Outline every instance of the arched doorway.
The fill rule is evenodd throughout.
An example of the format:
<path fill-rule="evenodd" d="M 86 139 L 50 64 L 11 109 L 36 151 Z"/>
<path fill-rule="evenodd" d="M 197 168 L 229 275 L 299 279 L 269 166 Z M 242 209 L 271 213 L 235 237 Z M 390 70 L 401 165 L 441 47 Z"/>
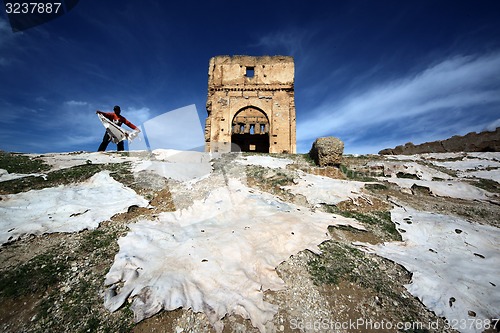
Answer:
<path fill-rule="evenodd" d="M 258 152 L 269 153 L 269 121 L 265 113 L 261 110 L 255 107 L 250 106 L 242 109 L 236 113 L 232 121 L 231 142 L 239 146 L 242 152 Z"/>

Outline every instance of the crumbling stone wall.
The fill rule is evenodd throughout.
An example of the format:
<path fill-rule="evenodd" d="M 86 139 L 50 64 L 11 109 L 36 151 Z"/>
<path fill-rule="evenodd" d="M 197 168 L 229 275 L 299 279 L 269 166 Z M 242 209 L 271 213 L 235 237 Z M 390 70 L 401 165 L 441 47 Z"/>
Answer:
<path fill-rule="evenodd" d="M 218 151 L 226 152 L 231 150 L 231 143 L 236 144 L 244 151 L 250 151 L 276 153 L 296 153 L 296 123 L 294 93 L 294 65 L 293 58 L 288 56 L 263 56 L 259 57 L 247 56 L 217 56 L 210 59 L 208 74 L 208 94 L 206 107 L 208 115 L 205 126 L 205 150 L 214 152 Z"/>

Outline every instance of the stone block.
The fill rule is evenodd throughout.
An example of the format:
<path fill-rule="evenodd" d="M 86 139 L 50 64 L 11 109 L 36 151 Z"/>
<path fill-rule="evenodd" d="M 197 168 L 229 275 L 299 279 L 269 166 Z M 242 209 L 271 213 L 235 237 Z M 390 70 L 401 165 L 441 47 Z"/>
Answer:
<path fill-rule="evenodd" d="M 323 137 L 315 140 L 309 153 L 309 154 L 316 164 L 320 166 L 337 166 L 341 164 L 343 155 L 344 145 L 343 141 L 335 137 Z"/>

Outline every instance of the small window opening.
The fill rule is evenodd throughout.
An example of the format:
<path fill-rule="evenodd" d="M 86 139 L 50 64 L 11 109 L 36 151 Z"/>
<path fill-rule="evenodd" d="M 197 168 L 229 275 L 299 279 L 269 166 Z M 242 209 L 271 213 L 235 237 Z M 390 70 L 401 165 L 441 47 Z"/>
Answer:
<path fill-rule="evenodd" d="M 265 124 L 260 124 L 260 133 L 265 133 Z"/>
<path fill-rule="evenodd" d="M 246 67 L 246 77 L 251 78 L 255 77 L 254 76 L 254 67 Z"/>
<path fill-rule="evenodd" d="M 253 134 L 251 135 L 255 134 L 255 126 L 256 125 L 252 124 L 250 126 L 250 134 Z"/>

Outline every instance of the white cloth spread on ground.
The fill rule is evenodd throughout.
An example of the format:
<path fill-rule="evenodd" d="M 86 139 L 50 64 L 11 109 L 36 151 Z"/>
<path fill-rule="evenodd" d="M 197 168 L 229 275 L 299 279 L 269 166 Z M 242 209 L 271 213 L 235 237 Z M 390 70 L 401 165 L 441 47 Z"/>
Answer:
<path fill-rule="evenodd" d="M 109 152 L 82 152 L 60 153 L 50 153 L 41 155 L 33 154 L 26 155 L 29 157 L 39 159 L 52 167 L 49 172 L 73 167 L 81 165 L 92 164 L 120 163 L 134 161 L 141 159 L 140 154 L 144 155 L 147 152 L 119 152 L 111 151 Z"/>
<path fill-rule="evenodd" d="M 287 165 L 294 163 L 292 160 L 284 158 L 277 158 L 269 156 L 256 156 L 250 155 L 252 156 L 239 157 L 235 162 L 245 165 L 255 165 L 275 169 L 281 168 L 285 169 Z"/>
<path fill-rule="evenodd" d="M 335 205 L 343 201 L 351 199 L 356 204 L 358 199 L 362 199 L 368 202 L 371 202 L 368 195 L 364 194 L 362 190 L 366 183 L 362 182 L 346 180 L 334 179 L 327 177 L 309 174 L 305 173 L 301 173 L 300 177 L 295 185 L 285 186 L 281 188 L 288 190 L 295 195 L 299 194 L 304 196 L 310 204 L 322 204 Z"/>
<path fill-rule="evenodd" d="M 0 203 L 0 245 L 26 234 L 39 234 L 55 232 L 75 232 L 85 229 L 95 229 L 101 222 L 109 219 L 115 214 L 126 211 L 131 205 L 147 206 L 148 202 L 129 188 L 114 180 L 106 170 L 95 175 L 82 183 L 30 191 L 16 194 L 4 195 Z"/>
<path fill-rule="evenodd" d="M 433 168 L 426 166 L 420 164 L 415 162 L 406 162 L 386 161 L 381 162 L 375 162 L 370 164 L 375 166 L 379 165 L 383 165 L 384 169 L 384 176 L 389 177 L 396 177 L 398 173 L 412 175 L 416 177 L 421 180 L 432 181 L 432 180 L 441 179 L 448 180 L 453 179 L 453 177 L 443 172 L 436 170 Z"/>
<path fill-rule="evenodd" d="M 417 186 L 429 189 L 430 194 L 443 197 L 447 197 L 468 200 L 491 201 L 499 201 L 498 195 L 493 194 L 463 181 L 435 181 L 417 180 L 402 178 L 390 177 L 392 178 L 385 178 L 388 182 L 397 184 L 401 188 L 411 189 L 415 186 Z"/>
<path fill-rule="evenodd" d="M 451 322 L 462 323 L 467 322 L 467 328 L 458 327 L 462 333 L 478 333 L 484 330 L 469 324 L 498 317 L 500 306 L 500 276 L 499 272 L 500 262 L 500 229 L 490 226 L 476 224 L 451 216 L 415 210 L 407 207 L 396 207 L 391 212 L 391 217 L 401 234 L 404 242 L 392 242 L 379 245 L 373 245 L 365 243 L 356 243 L 366 250 L 399 263 L 413 274 L 411 283 L 405 286 L 411 294 L 417 297 L 438 316 L 443 316 Z"/>
<path fill-rule="evenodd" d="M 0 182 L 12 180 L 26 177 L 30 176 L 39 177 L 46 177 L 46 175 L 41 173 L 20 174 L 16 173 L 10 173 L 7 171 L 3 169 L 0 169 Z"/>
<path fill-rule="evenodd" d="M 406 160 L 417 161 L 456 171 L 459 178 L 480 178 L 493 180 L 500 183 L 500 152 L 461 152 L 459 153 L 433 153 L 413 155 L 388 155 L 385 157 L 389 160 L 403 161 Z"/>
<path fill-rule="evenodd" d="M 318 244 L 330 238 L 326 228 L 330 225 L 349 225 L 359 229 L 365 229 L 355 220 L 321 212 L 313 212 L 305 208 L 280 201 L 272 195 L 249 189 L 238 181 L 230 179 L 228 187 L 214 189 L 204 201 L 197 201 L 188 209 L 160 215 L 156 221 L 142 221 L 129 225 L 131 231 L 118 241 L 120 249 L 104 283 L 110 286 L 105 301 L 105 306 L 112 311 L 117 310 L 130 296 L 134 298 L 131 306 L 136 322 L 151 316 L 163 309 L 172 310 L 182 307 L 205 313 L 218 333 L 223 329 L 222 318 L 227 314 L 235 313 L 250 319 L 253 325 L 263 332 L 265 323 L 271 319 L 278 310 L 275 305 L 263 301 L 263 290 L 279 290 L 285 286 L 275 271 L 275 267 L 292 255 L 304 249 L 318 252 Z"/>
<path fill-rule="evenodd" d="M 467 200 L 473 200 L 499 202 L 499 196 L 477 187 L 466 182 L 463 177 L 470 177 L 474 175 L 481 176 L 492 179 L 497 170 L 481 170 L 480 173 L 464 173 L 457 175 L 460 177 L 453 177 L 445 173 L 415 162 L 401 161 L 382 161 L 378 162 L 370 163 L 371 166 L 383 166 L 384 170 L 384 177 L 378 177 L 379 180 L 385 180 L 409 191 L 415 186 L 421 187 L 429 189 L 430 194 L 438 196 L 462 199 Z M 449 166 L 451 162 L 437 162 L 433 160 L 434 164 L 442 167 Z M 466 169 L 469 162 L 456 161 L 452 164 L 456 168 L 460 168 L 460 163 L 464 163 Z M 409 174 L 419 179 L 407 178 Z M 416 159 L 420 158 L 417 156 L 407 156 Z M 485 165 L 489 165 L 486 160 Z"/>

